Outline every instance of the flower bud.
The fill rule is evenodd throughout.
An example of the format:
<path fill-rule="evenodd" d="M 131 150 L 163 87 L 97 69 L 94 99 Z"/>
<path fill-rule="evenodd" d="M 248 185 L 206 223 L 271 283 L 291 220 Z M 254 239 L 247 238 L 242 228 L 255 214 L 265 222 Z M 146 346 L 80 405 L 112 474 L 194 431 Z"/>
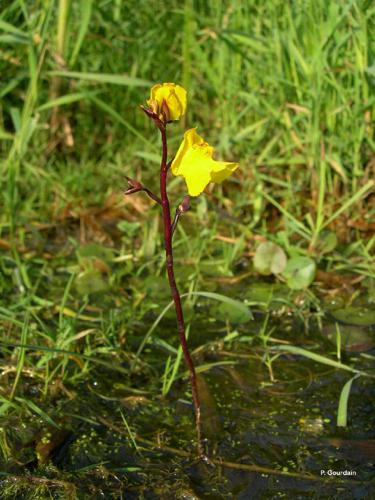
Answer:
<path fill-rule="evenodd" d="M 128 189 L 124 191 L 124 194 L 127 195 L 131 194 L 144 190 L 144 186 L 139 182 L 134 179 L 131 178 L 126 176 L 126 178 L 128 182 Z"/>
<path fill-rule="evenodd" d="M 165 123 L 178 120 L 186 113 L 186 97 L 187 93 L 185 89 L 182 87 L 173 83 L 164 83 L 162 84 L 157 84 L 152 87 L 150 98 L 147 102 L 150 110 L 161 118 L 161 120 Z"/>
<path fill-rule="evenodd" d="M 179 206 L 178 205 L 178 209 L 181 214 L 187 212 L 190 208 L 190 196 L 188 195 L 186 196 L 185 196 L 183 200 Z"/>

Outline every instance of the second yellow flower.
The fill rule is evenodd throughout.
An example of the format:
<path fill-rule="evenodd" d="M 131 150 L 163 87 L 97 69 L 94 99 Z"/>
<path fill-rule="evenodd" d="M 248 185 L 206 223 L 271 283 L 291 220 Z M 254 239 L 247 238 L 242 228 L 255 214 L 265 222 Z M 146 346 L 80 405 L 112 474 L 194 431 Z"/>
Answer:
<path fill-rule="evenodd" d="M 204 141 L 202 137 L 198 135 L 195 128 L 185 131 L 184 138 L 174 159 L 171 166 L 172 174 L 184 177 L 188 189 L 188 193 L 192 196 L 198 196 L 210 182 L 221 182 L 232 174 L 233 171 L 237 169 L 239 163 L 216 161 L 212 158 L 214 148 Z"/>

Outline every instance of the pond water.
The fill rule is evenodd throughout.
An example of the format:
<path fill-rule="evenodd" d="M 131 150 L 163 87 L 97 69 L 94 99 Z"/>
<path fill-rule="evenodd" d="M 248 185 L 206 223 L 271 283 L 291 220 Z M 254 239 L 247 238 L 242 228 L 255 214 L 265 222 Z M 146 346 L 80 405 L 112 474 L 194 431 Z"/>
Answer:
<path fill-rule="evenodd" d="M 344 428 L 336 425 L 339 398 L 343 386 L 354 374 L 300 356 L 273 350 L 273 346 L 292 341 L 312 350 L 318 345 L 328 358 L 335 359 L 335 347 L 329 338 L 333 323 L 326 322 L 322 331 L 313 321 L 309 327 L 291 317 L 270 319 L 268 323 L 271 333 L 266 344 L 258 338 L 266 317 L 260 313 L 251 324 L 231 331 L 224 325 L 195 322 L 192 346 L 199 375 L 199 387 L 202 403 L 203 429 L 207 451 L 212 463 L 208 464 L 195 458 L 193 413 L 187 378 L 181 377 L 174 382 L 167 396 L 160 396 L 160 378 L 168 353 L 159 338 L 174 339 L 173 323 L 165 320 L 155 339 L 145 348 L 140 365 L 127 380 L 120 374 L 105 368 L 94 369 L 86 381 L 65 389 L 68 397 L 51 400 L 45 410 L 59 428 L 37 417 L 27 421 L 2 419 L 2 447 L 12 444 L 13 452 L 7 461 L 2 463 L 3 479 L 1 483 L 4 498 L 48 498 L 46 491 L 54 498 L 109 498 L 216 499 L 321 498 L 360 499 L 375 497 L 375 418 L 374 405 L 375 385 L 371 377 L 362 376 L 353 381 L 348 404 L 348 425 Z M 341 362 L 371 374 L 374 364 L 373 352 L 367 345 L 367 351 L 343 350 Z M 24 397 L 38 399 L 38 387 L 31 380 L 23 387 Z M 374 336 L 373 326 L 362 327 L 368 337 Z M 35 496 L 28 496 L 27 489 L 35 488 Z M 37 483 L 42 476 L 47 483 Z M 11 496 L 15 490 L 19 496 Z"/>

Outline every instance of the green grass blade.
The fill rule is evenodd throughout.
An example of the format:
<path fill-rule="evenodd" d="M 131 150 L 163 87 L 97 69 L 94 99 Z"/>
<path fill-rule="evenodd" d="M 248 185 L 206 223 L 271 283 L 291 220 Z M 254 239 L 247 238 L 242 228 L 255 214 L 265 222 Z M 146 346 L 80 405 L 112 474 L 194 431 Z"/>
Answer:
<path fill-rule="evenodd" d="M 32 401 L 28 399 L 19 397 L 14 398 L 19 402 L 24 404 L 29 407 L 30 410 L 38 415 L 46 422 L 56 428 L 59 428 L 59 425 L 46 413 L 38 406 Z"/>
<path fill-rule="evenodd" d="M 27 33 L 21 30 L 13 25 L 12 24 L 0 19 L 0 30 L 4 31 L 5 33 L 9 33 L 17 36 L 19 39 L 24 41 L 24 43 L 28 43 L 29 41 L 29 37 Z"/>
<path fill-rule="evenodd" d="M 81 14 L 80 18 L 79 29 L 75 44 L 69 62 L 69 66 L 74 66 L 78 56 L 84 39 L 88 30 L 91 17 L 92 11 L 93 0 L 80 0 L 80 14 Z"/>
<path fill-rule="evenodd" d="M 357 374 L 348 381 L 344 385 L 340 395 L 338 408 L 337 419 L 337 427 L 347 427 L 347 423 L 348 401 L 353 381 L 361 376 Z"/>
<path fill-rule="evenodd" d="M 129 375 L 129 371 L 118 364 L 111 362 L 102 360 L 92 356 L 82 354 L 77 352 L 64 349 L 55 348 L 51 348 L 43 346 L 39 346 L 30 344 L 22 344 L 10 342 L 0 341 L 0 345 L 5 347 L 20 348 L 28 350 L 45 352 L 49 353 L 74 356 L 93 363 L 101 365 L 110 370 L 116 371 L 125 375 Z M 143 394 L 147 394 L 147 391 L 140 390 L 128 388 L 132 392 Z"/>
<path fill-rule="evenodd" d="M 344 364 L 321 355 L 315 353 L 303 348 L 291 345 L 276 345 L 272 346 L 272 350 L 283 351 L 293 354 L 305 357 L 312 360 L 322 364 L 330 366 L 334 368 L 349 371 L 361 375 L 372 377 L 375 376 L 356 369 Z"/>
<path fill-rule="evenodd" d="M 373 180 L 369 180 L 366 184 L 351 197 L 330 217 L 327 220 L 322 226 L 322 229 L 328 225 L 344 212 L 352 205 L 358 201 L 375 186 L 375 182 Z"/>
<path fill-rule="evenodd" d="M 176 357 L 172 367 L 168 369 L 166 367 L 165 374 L 163 384 L 162 395 L 165 396 L 168 394 L 176 378 L 179 367 L 181 363 L 183 353 L 181 344 L 178 349 Z M 188 340 L 190 328 L 189 324 L 186 329 L 186 336 Z M 170 356 L 169 359 L 169 366 L 170 364 Z"/>
<path fill-rule="evenodd" d="M 304 224 L 299 221 L 291 214 L 278 203 L 274 198 L 264 191 L 263 190 L 262 195 L 282 213 L 290 222 L 295 232 L 299 234 L 306 240 L 310 240 L 312 236 L 311 232 Z"/>
<path fill-rule="evenodd" d="M 239 361 L 224 360 L 222 361 L 208 363 L 196 366 L 195 369 L 196 373 L 198 374 L 206 372 L 212 369 L 213 368 L 223 366 L 230 366 L 237 365 Z M 189 372 L 187 369 L 181 376 L 181 378 L 185 378 L 189 377 Z"/>
<path fill-rule="evenodd" d="M 127 420 L 124 415 L 122 411 L 120 409 L 120 414 L 122 418 L 124 424 L 129 435 L 131 441 L 137 453 L 140 454 L 140 451 L 139 447 L 136 442 L 135 436 L 131 430 L 129 425 L 128 424 Z"/>
<path fill-rule="evenodd" d="M 75 79 L 97 83 L 105 84 L 106 83 L 117 85 L 133 87 L 149 87 L 153 84 L 150 81 L 138 78 L 125 75 L 114 74 L 96 73 L 85 72 L 67 71 L 60 71 L 59 70 L 47 72 L 51 76 L 58 76 L 70 79 Z"/>
<path fill-rule="evenodd" d="M 201 296 L 219 301 L 226 303 L 235 308 L 239 310 L 242 314 L 247 316 L 249 320 L 253 318 L 252 314 L 250 310 L 247 306 L 240 302 L 225 296 L 221 294 L 208 292 L 193 292 L 189 293 L 181 294 L 181 298 L 192 296 Z M 150 338 L 153 332 L 164 316 L 173 305 L 173 301 L 171 301 L 163 310 L 156 319 L 147 332 L 144 337 L 137 351 L 131 367 L 133 369 L 138 359 L 146 344 Z"/>
<path fill-rule="evenodd" d="M 14 397 L 15 392 L 19 382 L 24 364 L 25 358 L 25 354 L 26 352 L 24 348 L 21 348 L 20 351 L 17 362 L 17 369 L 15 378 L 10 395 L 11 401 Z M 27 344 L 27 337 L 29 325 L 29 318 L 27 314 L 22 330 L 21 337 L 21 344 Z"/>
<path fill-rule="evenodd" d="M 128 122 L 114 109 L 109 105 L 102 100 L 96 97 L 89 98 L 99 107 L 105 111 L 110 115 L 117 121 L 123 125 L 133 134 L 154 150 L 158 150 L 156 146 L 143 135 L 135 128 Z"/>
<path fill-rule="evenodd" d="M 41 105 L 37 109 L 37 111 L 42 111 L 61 106 L 66 105 L 86 99 L 94 97 L 101 92 L 97 91 L 95 92 L 81 92 L 64 95 L 57 98 L 49 101 Z"/>

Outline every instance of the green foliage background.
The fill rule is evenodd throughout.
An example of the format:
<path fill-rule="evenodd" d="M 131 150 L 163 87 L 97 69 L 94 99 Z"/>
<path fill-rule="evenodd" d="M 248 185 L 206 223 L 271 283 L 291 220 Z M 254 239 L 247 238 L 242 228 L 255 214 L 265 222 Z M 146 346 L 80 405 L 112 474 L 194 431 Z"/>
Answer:
<path fill-rule="evenodd" d="M 196 126 L 217 148 L 220 155 L 241 162 L 240 185 L 234 201 L 253 218 L 260 220 L 271 195 L 315 234 L 322 220 L 357 193 L 373 175 L 372 152 L 374 148 L 373 131 L 374 35 L 374 7 L 370 1 L 335 2 L 299 0 L 295 2 L 223 1 L 114 1 L 61 1 L 3 2 L 0 27 L 1 115 L 0 120 L 4 169 L 15 170 L 5 189 L 8 194 L 7 207 L 11 212 L 30 195 L 38 206 L 46 196 L 45 186 L 35 182 L 39 174 L 50 186 L 66 182 L 68 173 L 79 170 L 69 191 L 87 188 L 90 197 L 99 198 L 139 164 L 145 177 L 153 182 L 157 149 L 156 136 L 137 106 L 148 97 L 149 85 L 162 81 L 176 81 L 189 90 L 189 108 L 185 125 Z M 65 148 L 48 147 L 62 132 L 50 129 L 51 108 L 56 101 L 73 130 L 74 146 Z M 173 128 L 172 143 L 177 146 L 181 133 L 178 125 Z M 324 207 L 319 206 L 318 193 L 323 189 Z M 18 195 L 10 182 L 19 182 Z M 98 164 L 104 173 L 98 182 Z M 368 185 L 362 195 L 368 194 L 372 186 Z M 56 71 L 60 76 L 56 85 Z"/>
<path fill-rule="evenodd" d="M 182 265 L 178 273 L 184 290 L 196 290 L 204 276 L 231 276 L 250 263 L 259 241 L 270 240 L 297 264 L 311 257 L 321 271 L 358 273 L 367 289 L 373 290 L 374 266 L 374 94 L 375 8 L 370 1 L 299 0 L 294 2 L 226 1 L 165 1 L 18 0 L 3 2 L 0 20 L 0 113 L 2 214 L 0 227 L 3 252 L 1 283 L 5 305 L 21 315 L 34 295 L 47 299 L 46 308 L 71 302 L 76 312 L 109 287 L 115 294 L 130 281 L 136 296 L 145 292 L 148 297 L 147 273 L 164 279 L 163 250 L 159 237 L 157 209 L 140 195 L 134 205 L 121 197 L 126 175 L 136 176 L 153 189 L 158 190 L 159 136 L 138 107 L 148 99 L 151 84 L 171 80 L 188 88 L 188 110 L 184 121 L 170 126 L 169 139 L 171 153 L 178 148 L 184 128 L 194 126 L 215 147 L 219 158 L 240 161 L 240 170 L 221 186 L 210 186 L 208 196 L 198 197 L 175 238 L 176 256 Z M 180 178 L 170 181 L 171 202 L 177 205 L 186 191 Z M 87 299 L 75 303 L 70 287 Z M 129 307 L 121 322 L 137 314 Z M 141 301 L 140 316 L 152 305 Z M 315 264 L 312 268 L 307 285 L 315 278 Z M 83 271 L 81 283 L 74 277 Z M 113 311 L 113 303 L 103 310 Z"/>

